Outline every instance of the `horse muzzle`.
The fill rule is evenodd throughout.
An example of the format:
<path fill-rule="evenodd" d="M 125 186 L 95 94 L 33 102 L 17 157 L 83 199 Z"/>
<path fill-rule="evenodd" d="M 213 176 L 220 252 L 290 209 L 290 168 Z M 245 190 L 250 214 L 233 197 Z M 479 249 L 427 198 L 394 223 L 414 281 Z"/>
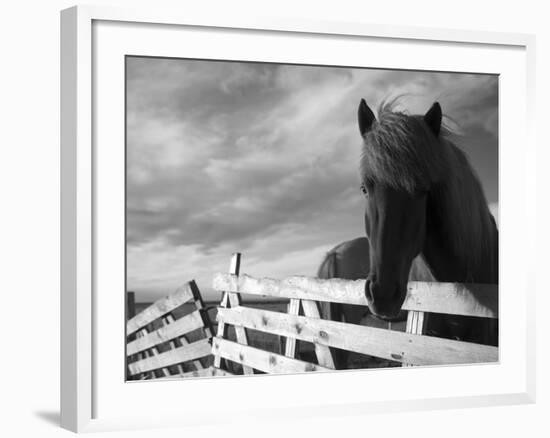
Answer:
<path fill-rule="evenodd" d="M 378 283 L 373 275 L 369 275 L 365 284 L 365 295 L 369 309 L 373 315 L 386 321 L 391 321 L 399 319 L 402 315 L 401 312 L 403 301 L 400 285 L 396 283 L 389 285 L 389 287 L 384 287 L 379 283 Z"/>

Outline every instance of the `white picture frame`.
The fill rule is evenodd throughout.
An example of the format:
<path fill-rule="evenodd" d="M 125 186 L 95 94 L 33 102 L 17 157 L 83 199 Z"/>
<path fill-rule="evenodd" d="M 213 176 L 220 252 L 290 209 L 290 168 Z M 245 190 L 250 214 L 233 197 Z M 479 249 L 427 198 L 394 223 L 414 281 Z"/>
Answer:
<path fill-rule="evenodd" d="M 534 290 L 531 260 L 527 258 L 513 265 L 515 277 L 510 279 L 506 257 L 502 260 L 500 290 L 502 300 L 500 308 L 503 339 L 501 362 L 496 365 L 409 369 L 392 371 L 396 386 L 403 388 L 409 374 L 414 373 L 417 386 L 389 393 L 353 394 L 330 397 L 332 387 L 345 387 L 360 378 L 371 385 L 367 378 L 375 372 L 381 381 L 388 376 L 380 371 L 332 373 L 322 376 L 275 376 L 217 379 L 199 379 L 187 382 L 155 382 L 136 385 L 119 380 L 124 361 L 123 326 L 123 289 L 109 307 L 101 294 L 112 280 L 104 265 L 120 266 L 120 260 L 106 260 L 102 255 L 106 247 L 101 236 L 107 235 L 119 244 L 121 220 L 98 215 L 98 205 L 104 202 L 120 214 L 121 208 L 119 167 L 105 165 L 105 154 L 97 154 L 96 145 L 103 135 L 112 135 L 112 153 L 125 146 L 119 134 L 124 102 L 120 100 L 120 54 L 152 54 L 161 44 L 164 57 L 174 48 L 160 41 L 180 29 L 200 33 L 207 41 L 221 32 L 233 32 L 236 39 L 253 42 L 261 38 L 269 38 L 275 49 L 262 47 L 263 59 L 282 60 L 275 48 L 289 38 L 333 41 L 337 45 L 383 42 L 388 51 L 405 44 L 428 51 L 457 50 L 463 54 L 453 59 L 422 60 L 424 68 L 492 72 L 503 76 L 501 99 L 501 151 L 521 137 L 522 152 L 513 163 L 505 152 L 500 156 L 501 204 L 500 217 L 501 237 L 511 252 L 520 245 L 534 246 L 536 234 L 534 215 L 526 216 L 526 208 L 511 210 L 508 198 L 522 199 L 531 210 L 535 207 L 535 145 L 532 126 L 534 103 L 534 36 L 526 35 L 364 24 L 250 17 L 237 13 L 231 16 L 202 15 L 158 10 L 134 10 L 103 7 L 79 6 L 61 12 L 62 194 L 61 411 L 61 426 L 77 432 L 171 426 L 187 426 L 228 422 L 234 417 L 267 419 L 284 414 L 289 418 L 335 415 L 363 415 L 367 413 L 527 403 L 533 402 L 535 395 Z M 185 406 L 165 407 L 181 392 L 183 383 L 187 385 L 184 392 L 198 400 L 209 400 L 204 394 L 219 386 L 221 394 L 240 393 L 240 400 L 229 407 L 210 402 L 208 410 L 197 409 L 192 415 L 180 415 Z M 482 383 L 476 391 L 466 384 L 450 389 L 429 388 L 428 380 L 448 379 L 450 376 Z M 147 417 L 123 403 L 141 395 L 146 401 L 164 395 L 166 402 L 148 406 Z M 308 396 L 301 398 L 299 403 L 287 403 L 282 394 L 289 388 L 307 389 Z M 394 58 L 393 65 L 383 58 L 370 64 L 393 68 L 412 68 L 411 60 Z M 215 57 L 223 47 L 209 50 L 207 42 L 194 47 L 194 56 L 203 50 L 206 57 Z M 337 54 L 326 50 L 317 55 L 312 45 L 310 64 Z M 108 90 L 112 114 L 105 115 L 100 89 Z M 249 56 L 242 51 L 228 55 L 229 59 L 258 58 L 251 43 Z M 258 390 L 271 395 L 270 402 L 258 403 L 252 397 Z M 514 238 L 514 228 L 521 222 L 530 224 L 523 230 L 523 239 Z M 508 289 L 523 291 L 511 309 Z M 458 68 L 471 51 L 469 66 L 479 63 L 477 70 Z M 299 61 L 300 54 L 288 51 L 287 61 Z M 131 32 L 134 47 L 129 47 L 124 32 Z M 515 184 L 507 183 L 513 165 Z M 515 105 L 515 123 L 511 120 L 510 105 Z M 104 184 L 117 188 L 107 196 Z M 111 366 L 120 362 L 119 371 L 111 373 Z M 245 50 L 244 45 L 233 45 L 232 50 Z M 509 320 L 512 311 L 517 311 L 516 321 Z M 114 332 L 112 344 L 105 334 Z M 147 43 L 139 36 L 147 32 Z M 117 26 L 126 28 L 119 36 Z"/>

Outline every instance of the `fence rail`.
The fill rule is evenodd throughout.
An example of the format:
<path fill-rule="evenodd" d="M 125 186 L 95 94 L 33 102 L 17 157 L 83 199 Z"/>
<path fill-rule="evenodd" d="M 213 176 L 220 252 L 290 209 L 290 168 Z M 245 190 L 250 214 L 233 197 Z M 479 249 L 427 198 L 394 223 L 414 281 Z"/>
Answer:
<path fill-rule="evenodd" d="M 365 280 L 322 279 L 306 277 L 292 277 L 282 280 L 264 278 L 258 279 L 245 274 L 241 276 L 219 273 L 214 276 L 213 285 L 214 289 L 235 293 L 242 293 L 280 298 L 300 299 L 367 306 L 365 294 Z M 429 282 L 409 282 L 407 295 L 402 308 L 409 311 L 418 311 L 490 318 L 498 318 L 498 286 L 486 284 L 441 283 Z"/>
<path fill-rule="evenodd" d="M 127 322 L 127 335 L 131 334 L 150 323 L 173 311 L 182 305 L 193 299 L 197 292 L 198 288 L 194 290 L 193 286 L 194 282 L 188 282 L 178 289 L 172 294 L 160 299 L 144 310 L 135 316 Z"/>
<path fill-rule="evenodd" d="M 496 320 L 498 316 L 498 285 L 415 282 L 409 282 L 403 309 L 409 311 L 405 332 L 323 319 L 319 310 L 321 302 L 328 302 L 364 306 L 367 311 L 364 280 L 321 279 L 305 277 L 292 277 L 282 280 L 256 278 L 240 273 L 240 254 L 233 254 L 228 274 L 216 274 L 213 279 L 213 288 L 223 293 L 217 312 L 217 333 L 214 332 L 198 288 L 194 281 L 187 283 L 170 295 L 157 301 L 135 316 L 128 310 L 127 336 L 128 375 L 130 379 L 173 378 L 265 373 L 290 373 L 333 370 L 335 366 L 332 348 L 400 363 L 406 366 L 494 362 L 498 360 L 498 347 L 425 335 L 425 316 L 431 312 Z M 243 304 L 241 294 L 289 300 L 286 312 L 267 310 Z M 305 354 L 298 354 L 298 346 L 311 345 Z M 182 316 L 178 312 L 184 305 L 194 307 Z M 132 308 L 133 296 L 128 295 L 128 309 Z M 194 333 L 195 338 L 191 342 L 187 336 Z M 196 332 L 202 333 L 197 340 Z"/>
<path fill-rule="evenodd" d="M 227 274 L 219 273 L 214 276 L 213 288 L 225 294 L 217 314 L 217 321 L 223 329 L 213 340 L 212 352 L 218 359 L 214 364 L 218 369 L 221 365 L 221 359 L 241 365 L 247 375 L 255 372 L 270 373 L 290 373 L 308 371 L 325 371 L 335 368 L 329 349 L 334 348 L 402 363 L 404 366 L 454 364 L 493 362 L 498 361 L 498 347 L 424 335 L 424 314 L 430 312 L 493 319 L 498 318 L 498 285 L 473 284 L 410 282 L 403 309 L 409 311 L 406 332 L 402 332 L 322 319 L 318 310 L 318 302 L 329 302 L 367 306 L 364 290 L 365 280 L 320 279 L 305 277 L 292 277 L 282 280 L 252 277 L 244 274 L 238 275 L 238 271 Z M 279 336 L 286 339 L 285 355 L 279 354 L 248 345 L 247 329 Z M 251 308 L 241 303 L 240 294 L 246 294 L 289 299 L 287 313 Z M 314 344 L 315 359 L 307 361 L 296 358 L 296 345 L 298 341 Z M 227 326 L 233 326 L 240 336 L 233 340 L 226 337 Z"/>
<path fill-rule="evenodd" d="M 213 336 L 212 327 L 196 282 L 190 281 L 179 288 L 172 294 L 157 301 L 127 321 L 127 347 L 126 354 L 128 358 L 127 374 L 130 380 L 145 379 L 183 377 L 193 375 L 219 375 L 228 373 L 211 369 L 208 359 L 211 359 L 211 340 Z M 174 317 L 184 304 L 188 304 L 194 309 L 190 312 L 178 318 Z M 188 336 L 194 334 L 195 341 L 190 342 Z"/>
<path fill-rule="evenodd" d="M 127 344 L 127 355 L 131 355 L 151 348 L 155 346 L 172 340 L 187 334 L 193 331 L 204 327 L 204 321 L 200 311 L 197 310 L 173 322 L 143 336 L 134 340 Z"/>
<path fill-rule="evenodd" d="M 498 348 L 466 342 L 417 335 L 377 328 L 280 313 L 243 307 L 237 307 L 233 309 L 220 309 L 217 318 L 225 323 L 236 325 L 299 340 L 396 361 L 417 365 L 433 365 L 453 363 L 464 363 L 489 362 L 498 360 Z"/>

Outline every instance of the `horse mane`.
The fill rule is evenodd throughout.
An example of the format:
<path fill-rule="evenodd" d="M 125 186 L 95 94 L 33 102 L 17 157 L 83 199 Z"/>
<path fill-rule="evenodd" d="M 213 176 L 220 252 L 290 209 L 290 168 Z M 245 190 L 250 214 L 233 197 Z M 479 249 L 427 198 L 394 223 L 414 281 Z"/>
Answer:
<path fill-rule="evenodd" d="M 438 136 L 433 134 L 421 115 L 411 115 L 395 109 L 399 102 L 399 97 L 388 101 L 383 101 L 378 108 L 378 117 L 364 137 L 364 143 L 360 163 L 361 178 L 366 182 L 378 183 L 413 194 L 429 190 L 429 199 L 446 228 L 443 233 L 455 254 L 464 264 L 469 278 L 462 281 L 472 280 L 480 264 L 489 262 L 495 271 L 498 264 L 494 249 L 497 230 L 478 177 L 465 154 L 456 144 L 458 136 L 444 123 Z"/>

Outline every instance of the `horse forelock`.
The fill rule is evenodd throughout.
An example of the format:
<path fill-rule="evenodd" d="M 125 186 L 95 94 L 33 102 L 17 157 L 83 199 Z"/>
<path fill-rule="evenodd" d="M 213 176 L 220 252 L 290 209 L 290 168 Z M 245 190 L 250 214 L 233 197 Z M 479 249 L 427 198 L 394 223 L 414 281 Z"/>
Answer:
<path fill-rule="evenodd" d="M 445 173 L 446 161 L 443 156 L 445 152 L 441 145 L 441 141 L 451 134 L 444 126 L 439 138 L 435 137 L 423 121 L 421 116 L 412 116 L 403 112 L 393 111 L 397 101 L 383 102 L 378 110 L 378 117 L 371 129 L 365 136 L 360 162 L 361 177 L 364 181 L 384 184 L 397 189 L 401 189 L 410 193 L 426 190 Z"/>

